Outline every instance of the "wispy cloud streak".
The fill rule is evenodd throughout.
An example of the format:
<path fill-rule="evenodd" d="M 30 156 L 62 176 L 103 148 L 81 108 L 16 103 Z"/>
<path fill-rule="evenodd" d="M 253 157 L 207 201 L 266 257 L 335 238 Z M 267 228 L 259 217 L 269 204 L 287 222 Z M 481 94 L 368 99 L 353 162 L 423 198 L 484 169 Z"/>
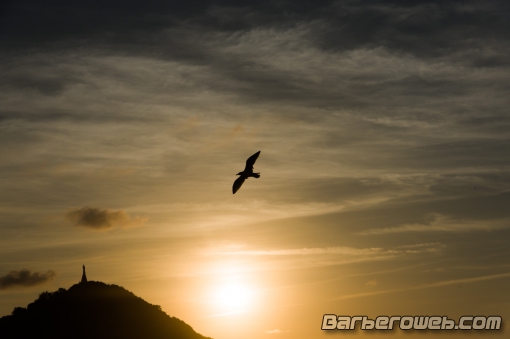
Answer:
<path fill-rule="evenodd" d="M 445 246 L 438 243 L 425 243 L 421 244 L 406 245 L 390 249 L 376 248 L 364 248 L 342 247 L 303 248 L 289 249 L 263 250 L 250 250 L 222 251 L 213 252 L 211 253 L 219 255 L 250 256 L 308 256 L 329 255 L 352 256 L 364 257 L 380 255 L 382 254 L 391 255 L 410 253 L 437 252 Z"/>
<path fill-rule="evenodd" d="M 507 228 L 510 227 L 510 219 L 494 220 L 455 220 L 442 215 L 436 214 L 434 217 L 434 221 L 428 224 L 410 224 L 394 227 L 368 230 L 358 233 L 362 235 L 390 234 L 395 233 L 422 232 L 459 232 L 482 231 L 489 231 Z"/>
<path fill-rule="evenodd" d="M 505 273 L 483 276 L 475 277 L 471 278 L 455 279 L 443 281 L 427 284 L 417 286 L 398 289 L 386 290 L 354 294 L 347 295 L 334 298 L 334 300 L 349 299 L 369 296 L 382 294 L 395 293 L 407 291 L 425 289 L 444 286 L 455 285 L 479 282 L 510 277 L 510 272 Z"/>

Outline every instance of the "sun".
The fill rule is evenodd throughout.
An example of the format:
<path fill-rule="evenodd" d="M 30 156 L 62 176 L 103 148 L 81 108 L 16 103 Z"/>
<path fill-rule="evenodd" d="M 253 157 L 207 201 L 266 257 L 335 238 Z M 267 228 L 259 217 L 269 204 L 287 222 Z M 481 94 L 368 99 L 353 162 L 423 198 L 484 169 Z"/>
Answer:
<path fill-rule="evenodd" d="M 238 282 L 228 282 L 217 287 L 214 292 L 214 303 L 219 310 L 228 313 L 233 313 L 244 312 L 248 310 L 253 306 L 255 299 L 255 290 L 249 285 Z"/>

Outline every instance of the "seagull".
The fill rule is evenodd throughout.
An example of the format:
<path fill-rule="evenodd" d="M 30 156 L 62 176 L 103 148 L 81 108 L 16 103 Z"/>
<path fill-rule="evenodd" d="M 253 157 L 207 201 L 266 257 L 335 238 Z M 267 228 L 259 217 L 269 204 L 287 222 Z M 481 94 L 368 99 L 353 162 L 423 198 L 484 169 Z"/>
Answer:
<path fill-rule="evenodd" d="M 260 151 L 258 151 L 247 159 L 245 168 L 243 172 L 240 172 L 235 175 L 239 175 L 239 178 L 236 179 L 234 183 L 232 189 L 234 195 L 240 188 L 246 179 L 250 177 L 258 178 L 260 177 L 260 173 L 254 173 L 253 170 L 254 163 L 255 163 L 260 153 Z"/>

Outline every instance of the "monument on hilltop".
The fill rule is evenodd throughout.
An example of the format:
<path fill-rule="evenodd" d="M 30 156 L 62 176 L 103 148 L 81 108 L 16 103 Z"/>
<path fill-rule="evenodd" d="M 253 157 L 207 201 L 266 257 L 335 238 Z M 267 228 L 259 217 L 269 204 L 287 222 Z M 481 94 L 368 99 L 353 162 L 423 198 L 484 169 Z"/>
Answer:
<path fill-rule="evenodd" d="M 87 283 L 87 279 L 85 269 L 85 265 L 83 265 L 83 272 L 82 276 L 81 283 Z"/>

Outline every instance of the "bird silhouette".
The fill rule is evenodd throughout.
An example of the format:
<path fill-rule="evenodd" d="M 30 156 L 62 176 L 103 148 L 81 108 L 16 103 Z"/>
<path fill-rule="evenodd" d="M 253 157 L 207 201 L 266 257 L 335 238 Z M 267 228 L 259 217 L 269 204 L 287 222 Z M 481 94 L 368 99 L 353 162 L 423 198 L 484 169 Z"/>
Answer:
<path fill-rule="evenodd" d="M 245 168 L 243 172 L 240 172 L 235 175 L 239 175 L 239 178 L 236 179 L 234 183 L 232 189 L 234 195 L 240 188 L 243 184 L 246 179 L 250 177 L 258 178 L 260 177 L 260 173 L 254 173 L 253 170 L 254 163 L 255 163 L 260 153 L 260 151 L 258 151 L 247 159 Z"/>

